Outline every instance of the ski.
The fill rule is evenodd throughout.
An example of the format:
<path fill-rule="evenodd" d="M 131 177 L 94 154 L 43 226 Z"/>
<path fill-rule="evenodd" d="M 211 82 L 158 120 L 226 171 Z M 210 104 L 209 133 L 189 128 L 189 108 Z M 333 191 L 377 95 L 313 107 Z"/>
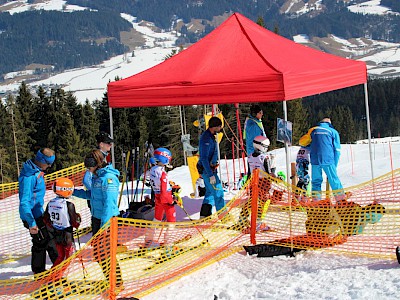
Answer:
<path fill-rule="evenodd" d="M 39 289 L 30 294 L 34 299 L 62 299 L 67 298 L 73 295 L 79 294 L 83 295 L 84 294 L 88 295 L 98 291 L 100 286 L 104 284 L 104 281 L 84 280 L 75 280 L 59 279 L 61 280 L 54 281 L 44 285 Z"/>
<path fill-rule="evenodd" d="M 209 243 L 206 241 L 202 241 L 201 243 L 196 245 L 192 246 L 183 247 L 171 246 L 171 249 L 166 249 L 169 247 L 166 247 L 165 252 L 160 256 L 154 259 L 154 260 L 153 264 L 148 267 L 145 268 L 144 271 L 147 271 L 152 269 L 158 265 L 159 265 L 172 259 L 175 258 L 180 255 L 190 252 L 203 246 Z"/>
<path fill-rule="evenodd" d="M 136 258 L 141 258 L 149 255 L 158 250 L 160 250 L 166 247 L 166 246 L 162 244 L 156 247 L 141 247 L 138 249 L 127 251 L 126 250 L 123 254 L 127 256 L 120 258 L 119 257 L 119 261 L 123 261 Z M 189 234 L 182 238 L 172 243 L 172 247 L 191 239 L 192 235 Z"/>

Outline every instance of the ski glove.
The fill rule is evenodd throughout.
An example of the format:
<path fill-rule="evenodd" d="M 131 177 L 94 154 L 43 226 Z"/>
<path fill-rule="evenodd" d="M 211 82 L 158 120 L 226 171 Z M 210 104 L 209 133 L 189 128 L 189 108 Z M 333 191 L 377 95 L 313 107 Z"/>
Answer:
<path fill-rule="evenodd" d="M 214 185 L 216 182 L 216 177 L 214 176 L 212 176 L 209 178 L 210 184 Z"/>

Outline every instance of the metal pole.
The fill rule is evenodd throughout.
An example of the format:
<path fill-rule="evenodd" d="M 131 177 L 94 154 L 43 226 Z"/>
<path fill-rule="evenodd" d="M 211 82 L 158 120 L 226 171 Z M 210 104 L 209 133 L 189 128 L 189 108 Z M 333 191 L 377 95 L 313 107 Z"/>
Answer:
<path fill-rule="evenodd" d="M 112 109 L 113 108 L 109 107 L 109 112 L 110 128 L 110 134 L 112 139 L 114 139 L 113 130 L 113 120 Z M 112 163 L 113 167 L 115 167 L 115 161 L 114 146 L 114 142 L 112 145 L 111 151 Z"/>
<path fill-rule="evenodd" d="M 286 179 L 288 184 L 290 184 L 291 171 L 290 168 L 290 159 L 288 145 L 287 141 L 284 141 L 286 157 L 286 175 L 287 173 Z M 284 117 L 284 121 L 287 122 L 287 105 L 286 101 L 283 101 L 283 107 Z"/>
<path fill-rule="evenodd" d="M 368 142 L 369 146 L 370 162 L 371 174 L 373 186 L 374 195 L 375 193 L 374 181 L 375 177 L 374 175 L 373 158 L 372 154 L 371 135 L 371 128 L 370 121 L 369 106 L 368 93 L 367 82 L 365 83 L 364 84 L 365 101 L 366 111 L 367 128 L 368 136 Z"/>

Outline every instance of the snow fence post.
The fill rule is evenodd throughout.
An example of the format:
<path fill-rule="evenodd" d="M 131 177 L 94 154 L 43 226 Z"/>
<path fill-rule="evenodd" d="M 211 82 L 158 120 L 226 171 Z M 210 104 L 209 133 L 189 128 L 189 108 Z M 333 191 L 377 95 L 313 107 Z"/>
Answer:
<path fill-rule="evenodd" d="M 251 222 L 250 237 L 250 241 L 254 246 L 256 243 L 256 237 L 255 239 L 256 229 L 257 216 L 258 208 L 258 197 L 259 191 L 258 187 L 259 179 L 259 169 L 255 168 L 252 173 L 251 180 L 251 190 L 252 194 L 251 205 Z"/>
<path fill-rule="evenodd" d="M 110 270 L 109 295 L 109 299 L 114 300 L 116 299 L 115 289 L 116 285 L 116 265 L 117 261 L 116 257 L 117 251 L 118 229 L 118 222 L 116 217 L 111 217 L 110 227 Z"/>

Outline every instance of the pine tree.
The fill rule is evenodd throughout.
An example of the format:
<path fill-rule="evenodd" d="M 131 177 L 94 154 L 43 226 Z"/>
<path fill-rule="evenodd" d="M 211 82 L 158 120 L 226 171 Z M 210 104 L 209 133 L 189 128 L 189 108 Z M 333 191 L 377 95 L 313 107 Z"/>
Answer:
<path fill-rule="evenodd" d="M 51 113 L 51 121 L 50 126 L 51 128 L 48 140 L 48 146 L 53 149 L 56 153 L 55 169 L 62 169 L 76 164 L 82 162 L 85 146 L 81 141 L 74 127 L 73 120 L 67 107 L 66 108 L 65 93 L 61 88 L 56 90 L 52 90 L 50 100 L 53 110 Z"/>
<path fill-rule="evenodd" d="M 75 125 L 79 134 L 81 141 L 83 141 L 85 145 L 84 148 L 84 152 L 86 153 L 95 148 L 96 142 L 95 136 L 98 132 L 99 127 L 99 123 L 96 116 L 95 111 L 87 99 L 83 105 L 81 105 L 80 114 L 80 120 L 79 124 Z"/>
<path fill-rule="evenodd" d="M 22 166 L 23 162 L 30 158 L 31 158 L 32 153 L 30 149 L 32 145 L 30 141 L 33 140 L 27 135 L 30 131 L 25 128 L 25 123 L 17 106 L 14 97 L 10 94 L 6 99 L 6 106 L 9 113 L 9 119 L 7 123 L 11 131 L 9 131 L 10 136 L 8 139 L 13 147 L 12 151 L 8 153 L 10 153 L 10 157 L 12 161 L 15 161 L 14 170 L 16 171 L 11 174 L 15 181 L 17 179 L 17 175 L 19 175 L 19 171 Z"/>
<path fill-rule="evenodd" d="M 20 122 L 21 128 L 24 128 L 26 134 L 27 142 L 28 143 L 33 146 L 37 143 L 33 138 L 36 131 L 36 126 L 33 115 L 35 114 L 33 103 L 33 97 L 27 85 L 23 81 L 19 88 L 18 94 L 15 100 L 16 109 L 18 110 L 18 116 L 15 116 L 18 118 L 18 122 Z"/>
<path fill-rule="evenodd" d="M 288 120 L 293 123 L 292 133 L 293 131 L 292 144 L 297 146 L 300 137 L 306 133 L 310 126 L 309 119 L 308 121 L 309 116 L 308 112 L 303 106 L 302 99 L 298 99 L 296 100 L 292 100 L 287 103 L 288 113 Z"/>
<path fill-rule="evenodd" d="M 11 138 L 10 123 L 9 125 L 10 116 L 5 106 L 1 100 L 0 103 L 0 134 L 2 138 L 0 141 L 0 183 L 6 183 L 14 181 L 16 177 L 17 172 L 16 168 L 16 164 L 14 164 L 10 154 L 14 152 L 13 141 Z"/>
<path fill-rule="evenodd" d="M 33 138 L 36 142 L 36 147 L 38 148 L 47 146 L 47 139 L 50 131 L 49 112 L 51 109 L 49 99 L 46 94 L 46 91 L 40 86 L 37 91 L 37 97 L 33 97 L 33 109 L 35 112 L 32 117 L 32 119 L 35 125 L 35 131 L 33 134 Z"/>

